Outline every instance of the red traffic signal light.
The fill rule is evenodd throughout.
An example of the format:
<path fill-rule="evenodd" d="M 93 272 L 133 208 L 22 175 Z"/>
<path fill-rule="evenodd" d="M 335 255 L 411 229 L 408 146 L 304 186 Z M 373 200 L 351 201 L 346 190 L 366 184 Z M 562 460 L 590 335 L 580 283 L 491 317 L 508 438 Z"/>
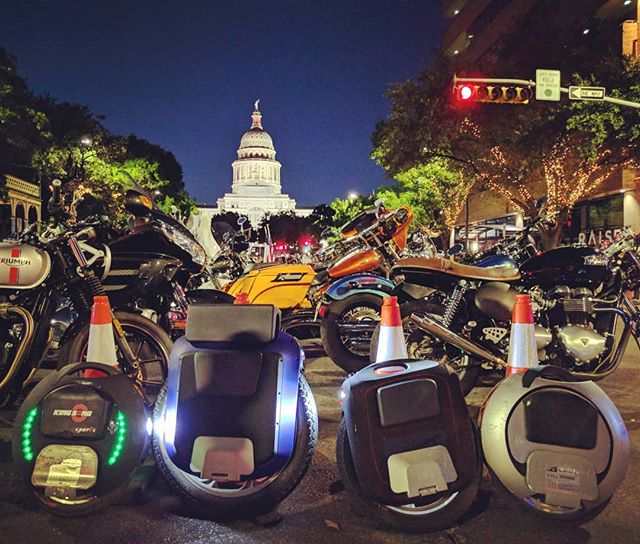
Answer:
<path fill-rule="evenodd" d="M 525 85 L 514 85 L 492 84 L 461 82 L 456 81 L 454 84 L 454 93 L 458 102 L 477 102 L 490 103 L 513 104 L 527 104 L 533 95 L 531 86 Z"/>
<path fill-rule="evenodd" d="M 468 85 L 461 85 L 458 90 L 458 99 L 464 101 L 470 100 L 473 95 L 474 91 L 472 87 Z"/>

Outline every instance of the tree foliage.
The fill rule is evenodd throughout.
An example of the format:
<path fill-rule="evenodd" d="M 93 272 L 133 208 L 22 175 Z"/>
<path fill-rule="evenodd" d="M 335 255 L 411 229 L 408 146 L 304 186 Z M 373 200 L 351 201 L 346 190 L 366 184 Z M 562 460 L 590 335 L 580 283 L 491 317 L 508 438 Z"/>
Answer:
<path fill-rule="evenodd" d="M 411 184 L 413 192 L 422 192 L 426 199 L 418 199 L 428 215 L 437 213 L 439 206 L 450 205 L 447 215 L 449 224 L 455 222 L 454 211 L 461 212 L 460 199 L 465 199 L 471 186 L 496 192 L 528 215 L 536 214 L 535 203 L 540 194 L 549 193 L 550 209 L 557 213 L 558 220 L 546 240 L 549 245 L 557 243 L 564 219 L 576 202 L 587 197 L 619 166 L 635 166 L 640 150 L 640 111 L 601 102 L 559 103 L 532 101 L 525 106 L 472 103 L 461 105 L 454 103 L 451 88 L 456 66 L 440 56 L 423 68 L 415 81 L 408 81 L 392 86 L 387 95 L 391 102 L 391 111 L 387 118 L 378 124 L 372 138 L 373 146 L 372 157 L 397 181 L 400 193 L 403 185 Z M 570 64 L 565 55 L 567 50 L 580 51 L 580 57 L 572 62 L 576 72 L 571 81 L 577 84 L 605 86 L 609 95 L 640 101 L 640 66 L 629 60 L 588 47 L 585 40 L 563 43 L 566 31 L 560 35 L 549 35 L 547 65 L 565 68 Z M 516 65 L 507 55 L 498 64 L 488 68 L 493 77 L 529 78 L 539 60 L 535 55 L 527 57 L 523 47 L 519 52 L 525 60 Z M 452 176 L 423 176 L 435 164 L 443 166 Z M 532 18 L 544 22 L 544 14 L 539 9 L 532 12 Z M 482 65 L 473 67 L 482 73 Z"/>
<path fill-rule="evenodd" d="M 35 96 L 29 89 L 25 79 L 17 74 L 15 58 L 0 47 L 0 179 L 4 180 L 4 174 L 11 173 L 30 179 L 49 181 L 58 177 L 66 185 L 65 190 L 74 190 L 76 194 L 89 193 L 102 202 L 108 213 L 116 213 L 122 204 L 117 198 L 134 184 L 148 190 L 162 209 L 169 213 L 187 215 L 196 206 L 185 191 L 182 168 L 172 153 L 132 134 L 126 137 L 111 134 L 103 124 L 103 117 L 94 114 L 87 106 L 55 99 L 47 95 Z M 45 183 L 43 198 L 47 198 Z"/>

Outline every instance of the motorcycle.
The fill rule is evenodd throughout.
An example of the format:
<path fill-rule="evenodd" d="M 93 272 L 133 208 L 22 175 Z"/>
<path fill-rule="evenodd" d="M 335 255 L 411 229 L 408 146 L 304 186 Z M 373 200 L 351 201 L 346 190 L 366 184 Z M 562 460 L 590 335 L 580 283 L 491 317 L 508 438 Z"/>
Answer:
<path fill-rule="evenodd" d="M 99 241 L 109 229 L 101 222 L 81 222 L 69 228 L 59 221 L 64 214 L 60 185 L 58 181 L 52 185 L 52 195 L 48 206 L 52 216 L 52 224 L 40 235 L 35 224 L 23 231 L 17 239 L 0 242 L 0 339 L 4 348 L 0 353 L 0 404 L 6 405 L 12 402 L 31 381 L 46 354 L 50 338 L 50 325 L 58 299 L 67 298 L 77 314 L 88 320 L 94 295 L 106 295 L 101 279 L 107 276 L 110 259 L 110 249 Z M 150 395 L 157 391 L 166 377 L 167 361 L 172 342 L 165 332 L 153 322 L 139 315 L 131 316 L 126 313 L 114 312 L 115 338 L 122 370 L 136 379 Z"/>
<path fill-rule="evenodd" d="M 142 189 L 137 188 L 126 192 L 124 207 L 132 215 L 133 225 L 129 232 L 118 236 L 111 236 L 106 245 L 108 260 L 102 282 L 105 292 L 110 298 L 112 306 L 122 312 L 125 323 L 134 328 L 141 317 L 150 319 L 168 333 L 173 341 L 184 333 L 188 304 L 192 302 L 228 302 L 231 297 L 215 289 L 199 289 L 211 276 L 205 251 L 186 227 L 172 217 L 155 208 Z M 83 361 L 86 354 L 89 327 L 85 317 L 77 313 L 66 318 L 68 326 L 58 342 L 63 348 L 58 359 L 62 365 L 66 360 Z"/>
<path fill-rule="evenodd" d="M 414 215 L 409 208 L 403 207 L 388 213 L 379 203 L 377 210 L 377 221 L 352 235 L 362 240 L 362 249 L 354 250 L 337 261 L 329 271 L 334 271 L 335 275 L 341 278 L 327 286 L 322 295 L 319 311 L 321 318 L 321 336 L 326 353 L 336 364 L 348 373 L 356 371 L 366 365 L 372 335 L 378 322 L 383 298 L 392 292 L 396 285 L 386 277 L 396 261 L 411 255 L 435 255 L 437 251 L 429 235 L 420 229 L 409 237 L 408 231 Z M 352 256 L 370 255 L 376 261 L 377 274 L 362 274 L 353 269 L 340 275 L 335 272 L 342 267 L 349 268 Z M 419 287 L 415 292 L 416 296 L 424 296 L 427 292 Z M 352 221 L 357 224 L 358 216 Z"/>
<path fill-rule="evenodd" d="M 631 336 L 636 337 L 636 324 L 640 315 L 626 293 L 636 290 L 640 284 L 640 260 L 636 249 L 637 241 L 633 233 L 627 230 L 622 239 L 602 252 L 586 246 L 565 246 L 542 252 L 533 252 L 530 236 L 537 223 L 496 250 L 506 252 L 515 266 L 486 268 L 437 259 L 409 259 L 398 262 L 391 275 L 399 284 L 397 291 L 402 292 L 405 282 L 434 287 L 435 291 L 425 299 L 409 302 L 403 307 L 404 323 L 410 357 L 444 360 L 458 371 L 464 391 L 468 393 L 477 383 L 482 370 L 491 371 L 504 369 L 508 351 L 511 312 L 517 292 L 528 292 L 532 298 L 536 323 L 535 333 L 539 362 L 562 367 L 579 377 L 596 380 L 606 377 L 618 367 Z M 622 332 L 618 336 L 618 319 L 622 324 Z"/>
<path fill-rule="evenodd" d="M 214 290 L 189 291 L 189 287 L 196 287 L 207 277 L 205 252 L 186 228 L 174 219 L 155 209 L 144 191 L 137 188 L 126 192 L 124 207 L 136 220 L 130 232 L 123 236 L 108 220 L 91 218 L 73 223 L 74 217 L 65 210 L 60 182 L 54 182 L 48 206 L 52 217 L 51 224 L 40 234 L 35 224 L 21 234 L 17 241 L 0 243 L 0 295 L 2 301 L 32 315 L 5 312 L 6 330 L 0 333 L 6 348 L 0 361 L 0 394 L 6 402 L 16 397 L 47 356 L 56 360 L 59 368 L 70 361 L 82 361 L 86 358 L 89 330 L 89 316 L 93 295 L 107 293 L 114 309 L 119 357 L 126 371 L 136 374 L 151 397 L 155 396 L 166 377 L 168 356 L 173 339 L 182 334 L 186 323 L 186 310 L 189 302 L 201 301 L 210 302 L 229 301 L 228 295 Z M 12 261 L 13 255 L 23 255 L 24 259 Z"/>

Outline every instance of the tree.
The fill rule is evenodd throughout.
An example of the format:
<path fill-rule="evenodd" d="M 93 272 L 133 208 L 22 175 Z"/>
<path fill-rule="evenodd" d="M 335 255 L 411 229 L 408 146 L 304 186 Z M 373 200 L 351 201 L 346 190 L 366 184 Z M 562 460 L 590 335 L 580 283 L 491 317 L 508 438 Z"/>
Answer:
<path fill-rule="evenodd" d="M 452 170 L 447 160 L 435 159 L 429 162 L 415 166 L 396 175 L 397 185 L 379 189 L 376 193 L 376 198 L 384 198 L 386 207 L 396 208 L 402 205 L 408 205 L 414 211 L 414 222 L 419 226 L 427 227 L 445 230 L 442 237 L 443 242 L 446 246 L 448 238 L 448 232 L 453 228 L 473 184 L 473 180 L 463 176 L 461 172 Z"/>
<path fill-rule="evenodd" d="M 334 225 L 334 217 L 335 213 L 330 205 L 322 204 L 313 208 L 313 212 L 308 216 L 312 226 L 313 232 L 316 237 L 320 237 L 321 234 L 325 229 Z"/>
<path fill-rule="evenodd" d="M 626 111 L 620 107 L 589 104 L 574 105 L 538 103 L 525 106 L 500 106 L 492 104 L 474 104 L 472 110 L 459 110 L 443 98 L 451 93 L 445 82 L 451 75 L 451 70 L 441 60 L 424 70 L 417 82 L 407 82 L 393 88 L 389 93 L 392 103 L 391 113 L 386 121 L 379 124 L 373 136 L 374 149 L 371 156 L 399 181 L 404 176 L 421 178 L 417 173 L 434 161 L 446 161 L 447 168 L 459 174 L 462 185 L 454 193 L 455 199 L 445 198 L 445 202 L 459 203 L 475 182 L 479 188 L 494 190 L 526 215 L 535 215 L 536 196 L 547 191 L 550 195 L 548 209 L 557 213 L 556 222 L 543 236 L 543 246 L 552 248 L 559 240 L 562 227 L 573 205 L 593 192 L 617 167 L 634 165 L 640 149 L 640 117 L 636 111 Z M 596 67 L 601 73 L 577 80 L 591 83 L 614 82 L 620 87 L 612 93 L 632 97 L 640 95 L 640 70 L 637 65 L 608 59 Z M 425 191 L 442 191 L 444 195 L 452 187 L 436 179 L 435 186 L 426 187 Z M 561 168 L 553 166 L 561 160 Z M 428 182 L 418 180 L 418 186 Z"/>
<path fill-rule="evenodd" d="M 157 171 L 159 176 L 163 179 L 167 180 L 168 184 L 165 189 L 170 196 L 178 196 L 184 193 L 183 169 L 173 154 L 160 146 L 139 138 L 132 133 L 126 138 L 125 149 L 125 158 L 129 159 L 144 158 L 158 165 Z"/>
<path fill-rule="evenodd" d="M 329 206 L 333 210 L 332 227 L 340 227 L 366 208 L 373 205 L 375 198 L 376 197 L 359 195 L 354 198 L 349 198 L 345 199 L 335 198 Z"/>
<path fill-rule="evenodd" d="M 45 114 L 36 107 L 35 100 L 24 78 L 17 74 L 15 57 L 0 47 L 0 186 L 4 187 L 5 174 L 11 173 L 16 175 L 31 176 L 31 161 L 34 151 L 42 147 L 50 137 L 49 122 Z"/>
<path fill-rule="evenodd" d="M 107 212 L 117 214 L 121 209 L 122 202 L 117 198 L 134 183 L 150 191 L 164 212 L 187 215 L 195 205 L 184 189 L 182 168 L 172 153 L 157 145 L 141 139 L 132 134 L 126 137 L 111 134 L 102 123 L 104 117 L 94 114 L 87 106 L 65 101 L 61 102 L 47 95 L 38 97 L 33 95 L 24 79 L 17 74 L 15 58 L 0 47 L 0 185 L 4 185 L 4 174 L 11 173 L 31 179 L 44 180 L 42 199 L 47 200 L 47 182 L 55 178 L 61 179 L 76 194 L 89 193 L 102 202 Z"/>
<path fill-rule="evenodd" d="M 608 149 L 610 162 L 624 163 L 630 160 L 637 160 L 640 155 L 640 110 L 606 102 L 577 101 L 572 104 L 570 117 L 567 121 L 568 130 L 587 135 L 582 144 L 581 153 L 595 161 L 603 149 Z M 615 57 L 606 57 L 588 76 L 576 75 L 576 82 L 581 85 L 590 86 L 604 86 L 607 90 L 607 95 L 633 101 L 640 102 L 640 62 L 628 57 Z"/>

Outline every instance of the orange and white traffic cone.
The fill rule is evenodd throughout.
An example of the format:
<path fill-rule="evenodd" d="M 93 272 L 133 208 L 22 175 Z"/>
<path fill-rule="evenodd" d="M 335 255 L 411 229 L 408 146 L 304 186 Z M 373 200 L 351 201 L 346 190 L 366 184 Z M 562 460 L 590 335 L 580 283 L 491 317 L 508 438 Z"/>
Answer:
<path fill-rule="evenodd" d="M 402 322 L 399 305 L 395 296 L 384 297 L 381 312 L 380 331 L 376 356 L 376 363 L 384 362 L 399 359 L 407 359 L 408 355 L 402 326 Z"/>
<path fill-rule="evenodd" d="M 513 312 L 508 357 L 506 372 L 506 376 L 510 376 L 517 373 L 525 373 L 530 367 L 538 366 L 538 361 L 535 334 L 534 320 L 530 296 L 525 294 L 517 294 Z"/>
<path fill-rule="evenodd" d="M 112 315 L 108 296 L 95 296 L 92 309 L 87 352 L 87 362 L 100 363 L 112 366 L 118 366 L 112 321 Z"/>

